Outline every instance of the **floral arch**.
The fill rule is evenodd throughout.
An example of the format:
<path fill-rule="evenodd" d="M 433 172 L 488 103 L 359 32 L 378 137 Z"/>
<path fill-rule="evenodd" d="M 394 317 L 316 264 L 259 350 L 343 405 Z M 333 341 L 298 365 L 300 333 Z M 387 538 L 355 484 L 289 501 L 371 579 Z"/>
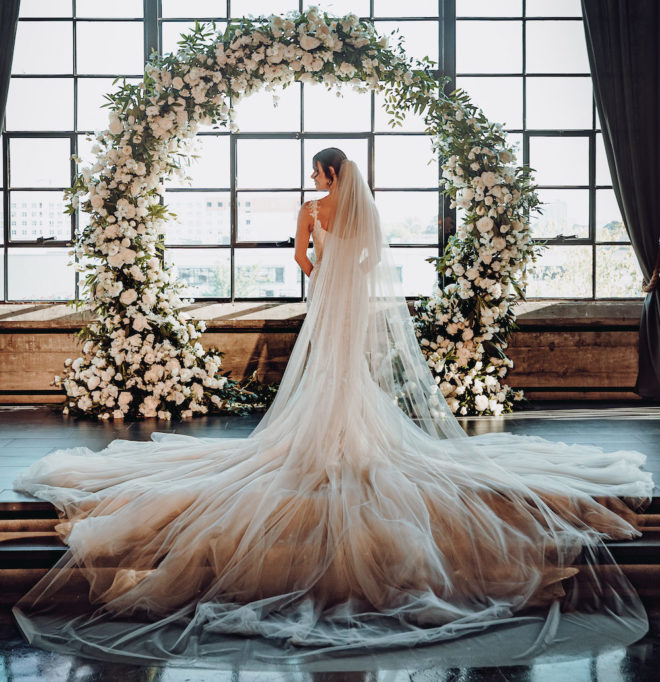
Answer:
<path fill-rule="evenodd" d="M 89 225 L 79 230 L 74 246 L 78 269 L 83 272 L 86 298 L 77 305 L 89 304 L 95 320 L 79 333 L 84 343 L 81 357 L 66 361 L 64 374 L 53 382 L 67 391 L 65 411 L 114 419 L 157 416 L 163 420 L 216 410 L 242 411 L 268 402 L 269 390 L 255 381 L 248 387 L 220 374 L 222 353 L 214 349 L 204 351 L 199 339 L 206 326 L 178 309 L 184 301 L 172 266 L 161 258 L 167 219 L 171 214 L 161 202 L 163 177 L 181 173 L 199 125 L 214 123 L 234 129 L 232 103 L 262 88 L 274 90 L 296 81 L 325 84 L 330 89 L 349 84 L 360 91 L 381 90 L 395 125 L 409 109 L 424 115 L 433 150 L 443 157 L 443 190 L 464 213 L 464 222 L 450 238 L 443 256 L 433 260 L 446 285 L 416 302 L 415 326 L 423 352 L 453 411 L 463 414 L 495 414 L 511 409 L 513 393 L 502 381 L 511 364 L 504 352 L 515 319 L 511 306 L 521 296 L 527 263 L 534 257 L 534 245 L 529 233 L 528 214 L 538 203 L 527 169 L 517 167 L 500 125 L 490 123 L 462 91 L 444 95 L 428 70 L 432 63 L 408 58 L 400 45 L 391 47 L 370 23 L 350 14 L 339 19 L 312 7 L 305 12 L 230 21 L 224 33 L 199 24 L 183 39 L 178 53 L 152 57 L 138 86 L 124 82 L 109 98 L 109 127 L 95 136 L 95 164 L 81 170 L 67 194 L 69 213 L 79 208 L 89 214 Z"/>

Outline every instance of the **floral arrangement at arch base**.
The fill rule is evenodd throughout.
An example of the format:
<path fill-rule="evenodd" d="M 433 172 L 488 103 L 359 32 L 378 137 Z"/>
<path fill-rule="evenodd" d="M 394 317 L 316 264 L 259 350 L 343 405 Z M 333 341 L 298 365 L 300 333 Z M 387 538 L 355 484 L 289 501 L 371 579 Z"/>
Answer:
<path fill-rule="evenodd" d="M 82 169 L 67 192 L 69 213 L 79 209 L 89 214 L 89 224 L 78 232 L 74 246 L 77 268 L 83 273 L 86 297 L 78 305 L 88 304 L 96 319 L 82 331 L 82 356 L 71 361 L 54 383 L 67 391 L 66 411 L 114 419 L 156 416 L 165 419 L 223 410 L 240 411 L 267 404 L 275 391 L 254 381 L 242 385 L 220 374 L 222 353 L 214 349 L 205 351 L 198 340 L 205 326 L 180 310 L 183 284 L 177 282 L 174 267 L 163 258 L 167 218 L 174 216 L 162 202 L 164 177 L 184 174 L 198 128 L 214 124 L 234 130 L 232 104 L 261 89 L 272 91 L 296 81 L 322 84 L 333 90 L 348 85 L 361 92 L 381 91 L 396 125 L 410 109 L 425 113 L 428 128 L 436 137 L 436 149 L 461 150 L 463 142 L 446 133 L 471 106 L 461 96 L 446 96 L 429 70 L 433 62 L 408 58 L 400 42 L 390 48 L 388 38 L 379 35 L 371 22 L 358 19 L 353 13 L 337 19 L 316 8 L 285 15 L 231 20 L 222 32 L 213 25 L 198 25 L 181 39 L 177 53 L 160 56 L 154 53 L 146 66 L 143 82 L 135 85 L 124 83 L 108 96 L 110 112 L 108 129 L 96 134 L 93 165 Z M 438 330 L 433 334 L 434 354 L 426 355 L 444 392 L 446 382 L 441 373 L 451 366 L 449 354 L 441 365 Z M 431 321 L 431 311 L 445 310 L 431 298 L 422 304 L 418 317 L 429 330 L 441 320 Z M 521 174 L 515 174 L 522 191 L 512 196 L 511 205 L 517 216 L 529 201 Z M 445 254 L 444 273 L 461 258 L 463 244 L 456 240 L 454 261 Z M 477 193 L 470 199 L 466 193 L 462 199 L 474 213 L 482 206 Z M 505 311 L 491 320 L 491 327 L 511 314 Z M 447 289 L 440 300 L 456 298 L 456 290 Z M 459 176 L 457 165 L 446 179 L 451 193 L 451 178 Z M 496 138 L 487 136 L 481 145 L 490 149 Z M 531 253 L 531 246 L 517 254 L 523 259 Z M 448 302 L 446 310 L 454 316 L 454 307 Z M 486 161 L 480 153 L 474 163 Z M 502 281 L 503 270 L 494 279 Z"/>

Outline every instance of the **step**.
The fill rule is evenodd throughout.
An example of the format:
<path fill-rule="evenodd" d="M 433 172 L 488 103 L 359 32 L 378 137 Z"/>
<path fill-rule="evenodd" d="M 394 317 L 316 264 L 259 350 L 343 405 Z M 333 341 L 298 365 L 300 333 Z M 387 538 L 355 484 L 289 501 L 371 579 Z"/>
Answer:
<path fill-rule="evenodd" d="M 65 554 L 66 548 L 62 543 L 56 533 L 48 535 L 42 534 L 36 537 L 28 536 L 0 543 L 0 569 L 41 568 L 49 568 Z M 653 532 L 649 537 L 643 536 L 639 539 L 622 541 L 610 541 L 606 544 L 616 563 L 622 565 L 632 564 L 639 565 L 660 566 L 660 532 Z"/>

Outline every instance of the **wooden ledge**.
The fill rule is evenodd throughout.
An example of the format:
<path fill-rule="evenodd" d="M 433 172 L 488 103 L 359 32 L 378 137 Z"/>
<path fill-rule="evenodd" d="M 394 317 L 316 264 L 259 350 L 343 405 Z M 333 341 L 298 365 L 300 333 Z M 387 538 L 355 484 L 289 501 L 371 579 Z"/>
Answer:
<path fill-rule="evenodd" d="M 642 305 L 642 300 L 607 301 L 552 300 L 532 300 L 516 305 L 518 324 L 521 330 L 534 331 L 557 329 L 618 329 L 635 330 L 639 327 Z M 297 331 L 301 325 L 306 313 L 306 302 L 236 302 L 232 303 L 198 302 L 183 308 L 193 318 L 207 321 L 207 331 Z M 64 304 L 34 304 L 10 303 L 0 305 L 0 333 L 9 333 L 20 330 L 73 332 L 90 323 L 91 317 L 86 310 L 76 311 Z M 412 310 L 413 301 L 408 303 Z"/>

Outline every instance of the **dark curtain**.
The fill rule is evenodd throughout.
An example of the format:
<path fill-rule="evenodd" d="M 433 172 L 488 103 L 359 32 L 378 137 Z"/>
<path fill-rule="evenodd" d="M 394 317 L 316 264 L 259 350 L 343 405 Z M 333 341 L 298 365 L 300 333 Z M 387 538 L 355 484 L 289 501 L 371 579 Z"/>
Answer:
<path fill-rule="evenodd" d="M 20 0 L 0 0 L 0 120 L 0 132 L 4 131 L 4 121 L 10 78 L 14 47 L 20 4 Z"/>
<path fill-rule="evenodd" d="M 660 256 L 660 148 L 659 144 L 660 110 L 659 102 L 660 54 L 658 43 L 660 36 L 660 2 L 656 0 L 582 0 L 583 20 L 596 104 L 601 123 L 605 148 L 615 193 L 624 222 L 643 273 L 647 290 L 640 327 L 639 352 L 639 369 L 636 390 L 642 397 L 660 399 L 660 285 L 656 286 Z"/>

